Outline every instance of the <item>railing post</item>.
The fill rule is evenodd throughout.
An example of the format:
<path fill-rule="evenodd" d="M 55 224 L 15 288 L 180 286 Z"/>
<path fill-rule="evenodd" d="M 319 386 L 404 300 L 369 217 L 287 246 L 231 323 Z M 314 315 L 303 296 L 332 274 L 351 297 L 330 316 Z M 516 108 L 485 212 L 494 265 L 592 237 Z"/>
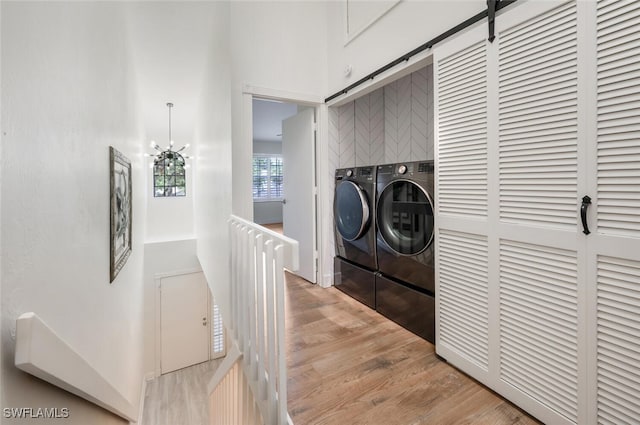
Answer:
<path fill-rule="evenodd" d="M 275 423 L 276 416 L 275 403 L 276 388 L 275 384 L 276 364 L 275 358 L 277 354 L 277 348 L 275 342 L 275 331 L 274 327 L 275 317 L 275 300 L 274 287 L 273 283 L 275 270 L 273 261 L 274 257 L 274 243 L 270 239 L 266 244 L 265 254 L 266 272 L 266 301 L 267 351 L 268 355 L 267 372 L 269 378 L 267 384 L 268 422 Z"/>
<path fill-rule="evenodd" d="M 257 316 L 262 323 L 259 323 L 257 327 L 256 349 L 259 358 L 257 362 L 256 378 L 258 381 L 258 394 L 255 395 L 257 399 L 261 404 L 265 399 L 265 370 L 264 363 L 267 352 L 265 348 L 265 342 L 264 321 L 265 313 L 264 302 L 265 292 L 264 288 L 265 284 L 265 276 L 264 235 L 260 234 L 257 238 L 256 243 L 256 282 L 257 312 Z"/>
<path fill-rule="evenodd" d="M 298 266 L 298 246 L 297 242 L 233 215 L 229 222 L 230 248 L 231 309 L 228 326 L 232 338 L 230 351 L 209 386 L 212 406 L 220 410 L 217 417 L 222 423 L 247 425 L 270 424 L 284 425 L 288 423 L 285 325 L 284 321 L 285 307 L 284 266 L 295 271 Z"/>
<path fill-rule="evenodd" d="M 255 235 L 253 230 L 249 232 L 250 252 L 249 261 L 247 265 L 249 272 L 250 278 L 246 283 L 248 291 L 248 296 L 249 312 L 248 316 L 249 322 L 249 331 L 248 335 L 250 340 L 248 346 L 249 350 L 248 355 L 248 363 L 249 369 L 247 378 L 252 382 L 257 382 L 257 369 L 256 365 L 257 361 L 257 343 L 256 339 L 257 329 L 257 318 L 256 314 L 257 302 L 256 295 L 257 277 L 256 268 L 257 258 L 262 255 L 257 251 L 257 238 L 262 237 L 259 235 Z"/>
<path fill-rule="evenodd" d="M 278 386 L 278 424 L 286 424 L 287 420 L 287 384 L 286 361 L 285 324 L 284 316 L 285 312 L 284 301 L 285 296 L 284 283 L 283 252 L 283 245 L 278 245 L 275 250 L 275 269 L 276 269 L 274 286 L 276 291 L 276 309 L 277 315 L 275 323 L 277 336 Z"/>

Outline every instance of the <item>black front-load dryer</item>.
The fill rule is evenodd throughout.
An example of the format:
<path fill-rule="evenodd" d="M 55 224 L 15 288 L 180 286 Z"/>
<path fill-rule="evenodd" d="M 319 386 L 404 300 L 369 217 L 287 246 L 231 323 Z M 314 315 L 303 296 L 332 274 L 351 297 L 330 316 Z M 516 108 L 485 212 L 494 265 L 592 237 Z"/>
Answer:
<path fill-rule="evenodd" d="M 375 308 L 375 272 L 377 268 L 376 247 L 375 221 L 376 166 L 368 166 L 342 169 L 337 169 L 335 175 L 334 213 L 335 229 L 336 255 L 334 263 L 334 284 L 339 289 L 372 308 Z"/>
<path fill-rule="evenodd" d="M 434 232 L 434 161 L 421 161 L 395 164 L 381 165 L 377 167 L 377 202 L 376 206 L 377 236 L 377 255 L 379 274 L 377 282 L 376 310 L 431 342 L 435 340 L 435 314 Z"/>

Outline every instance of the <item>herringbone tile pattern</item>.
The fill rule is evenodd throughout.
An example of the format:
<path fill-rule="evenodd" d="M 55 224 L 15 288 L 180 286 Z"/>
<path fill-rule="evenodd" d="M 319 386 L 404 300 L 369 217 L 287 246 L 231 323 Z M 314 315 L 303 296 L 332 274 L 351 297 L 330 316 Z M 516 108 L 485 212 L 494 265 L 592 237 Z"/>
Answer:
<path fill-rule="evenodd" d="M 433 95 L 432 66 L 428 66 L 384 87 L 385 121 L 385 163 L 433 159 Z"/>
<path fill-rule="evenodd" d="M 430 65 L 340 107 L 330 109 L 329 147 L 330 155 L 329 161 L 332 169 L 388 163 L 433 159 L 434 146 L 433 101 L 433 69 Z"/>
<path fill-rule="evenodd" d="M 355 128 L 355 107 L 354 102 L 351 102 L 338 108 L 338 126 L 339 164 L 339 168 L 352 167 L 356 164 Z"/>

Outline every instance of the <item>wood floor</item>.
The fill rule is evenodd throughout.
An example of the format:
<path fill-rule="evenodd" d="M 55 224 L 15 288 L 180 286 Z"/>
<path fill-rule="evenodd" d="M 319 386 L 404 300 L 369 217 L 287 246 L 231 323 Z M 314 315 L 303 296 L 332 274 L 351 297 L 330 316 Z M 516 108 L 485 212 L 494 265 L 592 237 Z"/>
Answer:
<path fill-rule="evenodd" d="M 283 234 L 283 223 L 272 223 L 268 224 L 262 224 L 262 226 L 267 228 L 277 233 L 282 234 Z"/>
<path fill-rule="evenodd" d="M 286 277 L 286 313 L 288 364 L 288 399 L 289 413 L 295 425 L 342 425 L 493 424 L 539 424 L 533 418 L 435 356 L 434 346 L 409 332 L 334 288 L 324 289 L 288 273 Z M 142 425 L 207 425 L 207 410 L 206 387 L 221 360 L 214 360 L 161 376 L 147 385 Z"/>
<path fill-rule="evenodd" d="M 149 382 L 146 389 L 143 417 L 140 425 L 209 425 L 208 418 L 208 403 L 207 386 L 215 371 L 223 359 L 216 359 L 163 375 Z"/>
<path fill-rule="evenodd" d="M 287 295 L 288 397 L 289 412 L 294 424 L 307 425 L 351 424 L 381 425 L 436 424 L 535 424 L 539 422 L 434 355 L 434 346 L 409 332 L 334 288 L 324 289 L 287 273 Z"/>

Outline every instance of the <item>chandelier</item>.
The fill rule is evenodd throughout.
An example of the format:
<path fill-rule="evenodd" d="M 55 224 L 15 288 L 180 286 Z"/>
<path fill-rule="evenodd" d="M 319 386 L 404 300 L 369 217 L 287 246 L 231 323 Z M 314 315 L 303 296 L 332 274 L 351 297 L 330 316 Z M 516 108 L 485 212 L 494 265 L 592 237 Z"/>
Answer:
<path fill-rule="evenodd" d="M 181 166 L 185 168 L 189 168 L 189 164 L 186 164 L 186 159 L 192 158 L 181 153 L 191 145 L 187 144 L 176 150 L 173 149 L 174 142 L 171 136 L 171 109 L 174 105 L 170 101 L 165 105 L 168 107 L 169 115 L 169 145 L 163 150 L 153 139 L 150 143 L 150 147 L 156 150 L 158 152 L 151 154 L 146 154 L 146 156 L 155 158 L 151 168 L 157 165 L 162 165 L 172 167 L 177 166 Z"/>

